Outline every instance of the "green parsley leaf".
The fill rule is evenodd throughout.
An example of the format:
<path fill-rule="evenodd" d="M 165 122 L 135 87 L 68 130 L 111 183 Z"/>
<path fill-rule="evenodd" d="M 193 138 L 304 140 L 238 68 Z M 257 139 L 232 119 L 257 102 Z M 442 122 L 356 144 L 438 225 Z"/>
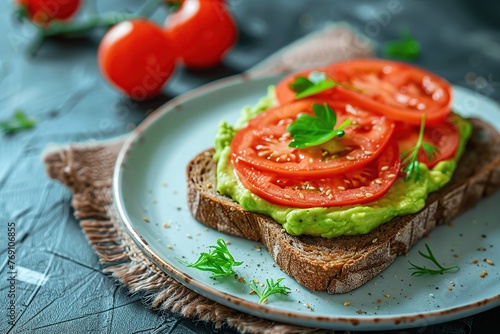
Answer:
<path fill-rule="evenodd" d="M 262 291 L 261 291 L 254 280 L 249 286 L 260 298 L 259 303 L 267 302 L 268 297 L 274 294 L 279 294 L 288 295 L 290 292 L 290 288 L 285 286 L 280 286 L 280 282 L 284 280 L 284 278 L 280 278 L 276 280 L 276 282 L 272 279 L 266 279 L 266 285 Z"/>
<path fill-rule="evenodd" d="M 295 148 L 304 148 L 306 147 L 320 145 L 336 137 L 341 138 L 345 133 L 343 129 L 352 123 L 349 119 L 346 120 L 335 129 L 337 118 L 333 109 L 325 103 L 323 106 L 319 104 L 313 104 L 312 108 L 315 116 L 308 114 L 300 114 L 294 122 L 289 125 L 287 129 L 293 139 L 288 146 Z"/>
<path fill-rule="evenodd" d="M 441 153 L 439 149 L 431 144 L 423 141 L 423 139 L 425 128 L 425 114 L 423 114 L 420 128 L 419 133 L 416 144 L 412 147 L 406 150 L 402 154 L 402 167 L 401 171 L 406 173 L 405 180 L 409 180 L 415 174 L 415 181 L 418 181 L 420 177 L 419 170 L 419 166 L 418 155 L 421 149 L 424 151 L 429 161 L 436 159 L 438 154 Z"/>
<path fill-rule="evenodd" d="M 430 269 L 425 266 L 419 266 L 414 264 L 409 261 L 411 266 L 409 269 L 414 271 L 411 275 L 418 277 L 427 274 L 432 275 L 441 274 L 448 271 L 455 271 L 459 270 L 459 266 L 444 267 L 438 262 L 427 243 L 425 244 L 428 254 L 425 254 L 420 251 L 419 250 L 419 254 L 426 259 L 430 260 L 438 269 Z"/>
<path fill-rule="evenodd" d="M 195 268 L 199 270 L 212 272 L 213 274 L 211 278 L 223 277 L 230 276 L 235 274 L 233 267 L 241 265 L 243 262 L 235 261 L 233 257 L 229 251 L 225 241 L 221 237 L 217 241 L 217 245 L 209 246 L 210 251 L 201 253 L 197 261 L 190 263 L 178 259 L 181 263 L 189 267 Z"/>
<path fill-rule="evenodd" d="M 313 71 L 308 74 L 308 77 L 298 76 L 295 81 L 290 84 L 290 89 L 297 93 L 295 98 L 299 99 L 311 96 L 327 90 L 337 86 L 341 86 L 349 89 L 358 91 L 363 92 L 355 87 L 347 84 L 338 83 L 327 76 L 324 72 Z"/>
<path fill-rule="evenodd" d="M 419 42 L 407 31 L 401 31 L 399 40 L 390 41 L 384 44 L 383 48 L 383 52 L 386 57 L 390 57 L 410 61 L 416 59 L 420 55 L 421 51 L 421 47 Z"/>
<path fill-rule="evenodd" d="M 9 134 L 15 133 L 24 130 L 33 128 L 36 124 L 36 120 L 32 118 L 27 117 L 23 110 L 16 110 L 10 119 L 5 119 L 7 120 L 0 121 L 0 131 Z"/>

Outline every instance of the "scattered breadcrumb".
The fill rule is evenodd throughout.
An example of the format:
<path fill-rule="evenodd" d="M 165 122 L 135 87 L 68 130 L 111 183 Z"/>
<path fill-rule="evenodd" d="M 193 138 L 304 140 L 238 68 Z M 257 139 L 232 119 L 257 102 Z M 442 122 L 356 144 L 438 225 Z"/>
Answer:
<path fill-rule="evenodd" d="M 486 270 L 485 270 L 479 275 L 482 279 L 483 278 L 488 274 Z"/>
<path fill-rule="evenodd" d="M 243 283 L 245 283 L 245 281 L 244 277 L 239 277 L 238 280 L 238 282 Z"/>
<path fill-rule="evenodd" d="M 474 259 L 470 262 L 473 264 L 477 264 L 478 262 L 478 260 L 476 259 Z"/>

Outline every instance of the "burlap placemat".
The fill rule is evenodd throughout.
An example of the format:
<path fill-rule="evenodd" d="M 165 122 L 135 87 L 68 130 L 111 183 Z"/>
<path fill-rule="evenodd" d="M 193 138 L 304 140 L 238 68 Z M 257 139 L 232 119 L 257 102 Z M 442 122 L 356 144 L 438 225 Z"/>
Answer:
<path fill-rule="evenodd" d="M 242 332 L 269 333 L 331 333 L 331 331 L 301 327 L 273 322 L 237 311 L 208 299 L 190 290 L 166 274 L 150 261 L 139 249 L 123 229 L 117 218 L 113 207 L 112 178 L 116 158 L 124 141 L 124 137 L 107 142 L 70 144 L 63 147 L 50 147 L 42 154 L 48 176 L 61 182 L 70 189 L 73 195 L 71 205 L 90 244 L 99 257 L 105 272 L 110 274 L 127 287 L 130 292 L 143 295 L 146 305 L 157 311 L 168 310 L 193 319 L 212 322 L 219 326 L 226 323 Z M 292 71 L 327 64 L 334 61 L 350 58 L 373 56 L 373 48 L 370 42 L 347 26 L 342 24 L 328 27 L 307 36 L 282 49 L 248 72 L 252 76 Z"/>

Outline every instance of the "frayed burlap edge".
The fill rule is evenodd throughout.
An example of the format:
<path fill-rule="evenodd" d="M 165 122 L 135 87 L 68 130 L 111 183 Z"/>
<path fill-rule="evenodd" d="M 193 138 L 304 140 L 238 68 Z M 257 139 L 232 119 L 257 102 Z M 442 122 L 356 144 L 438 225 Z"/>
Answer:
<path fill-rule="evenodd" d="M 115 214 L 111 185 L 114 164 L 123 140 L 112 143 L 91 146 L 85 145 L 73 145 L 44 152 L 43 159 L 49 176 L 61 182 L 70 189 L 73 195 L 71 204 L 76 218 L 80 220 L 80 224 L 89 242 L 98 256 L 104 272 L 111 275 L 128 288 L 130 293 L 143 295 L 144 304 L 156 311 L 167 310 L 188 318 L 212 323 L 218 328 L 224 323 L 244 333 L 334 333 L 332 331 L 282 324 L 263 319 L 243 313 L 217 303 L 190 290 L 163 272 L 143 254 L 123 229 Z"/>

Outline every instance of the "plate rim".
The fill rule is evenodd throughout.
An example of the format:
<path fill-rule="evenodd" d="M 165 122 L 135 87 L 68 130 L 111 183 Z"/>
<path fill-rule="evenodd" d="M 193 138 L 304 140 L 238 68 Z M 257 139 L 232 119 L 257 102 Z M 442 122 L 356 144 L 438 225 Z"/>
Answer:
<path fill-rule="evenodd" d="M 432 325 L 456 319 L 469 315 L 468 311 L 475 308 L 480 308 L 479 313 L 500 305 L 500 295 L 493 296 L 474 303 L 462 304 L 452 307 L 421 313 L 411 313 L 407 315 L 381 315 L 366 317 L 354 316 L 328 317 L 311 315 L 278 309 L 268 305 L 259 304 L 222 291 L 210 285 L 198 281 L 185 272 L 179 270 L 157 255 L 144 238 L 135 229 L 126 212 L 123 200 L 120 181 L 124 164 L 131 148 L 139 139 L 143 132 L 147 130 L 153 123 L 185 102 L 237 84 L 244 84 L 248 81 L 266 81 L 277 80 L 287 74 L 286 73 L 261 76 L 252 76 L 247 73 L 240 73 L 208 83 L 175 98 L 161 106 L 142 122 L 127 138 L 119 151 L 113 172 L 112 187 L 113 205 L 117 213 L 118 220 L 126 232 L 143 254 L 161 270 L 187 288 L 215 302 L 236 310 L 272 321 L 277 321 L 297 325 L 302 325 L 295 321 L 288 321 L 292 319 L 306 321 L 313 323 L 319 328 L 338 329 L 364 329 L 379 330 L 411 328 L 420 326 L 419 321 L 426 320 Z M 482 96 L 489 102 L 493 102 L 500 110 L 500 105 L 486 96 Z M 463 86 L 452 86 L 464 91 L 471 91 Z"/>

